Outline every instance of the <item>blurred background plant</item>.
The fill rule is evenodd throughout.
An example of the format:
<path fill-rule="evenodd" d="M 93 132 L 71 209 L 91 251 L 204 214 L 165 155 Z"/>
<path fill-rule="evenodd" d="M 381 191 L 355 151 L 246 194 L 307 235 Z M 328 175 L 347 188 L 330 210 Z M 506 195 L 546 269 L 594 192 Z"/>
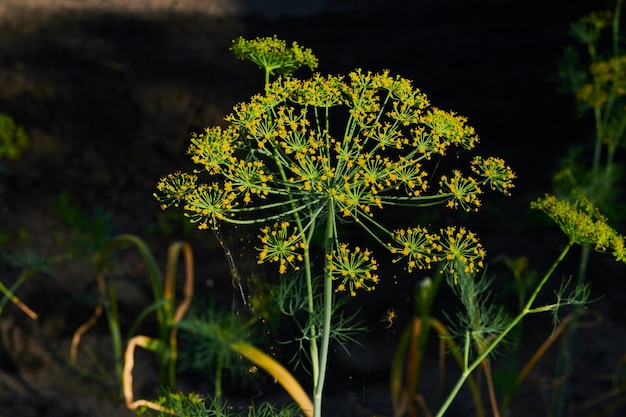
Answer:
<path fill-rule="evenodd" d="M 624 148 L 626 127 L 626 57 L 623 53 L 621 29 L 622 0 L 611 0 L 604 2 L 608 10 L 596 10 L 570 25 L 570 33 L 579 43 L 578 47 L 572 46 L 565 49 L 557 75 L 560 91 L 575 95 L 578 111 L 582 115 L 592 114 L 593 133 L 591 143 L 570 147 L 567 155 L 561 159 L 560 168 L 553 177 L 553 187 L 557 196 L 567 197 L 573 188 L 581 189 L 588 199 L 613 221 L 620 222 L 625 219 L 626 205 L 623 198 L 624 176 L 624 167 L 617 157 L 620 150 Z M 571 373 L 577 325 L 581 311 L 578 307 L 573 313 L 572 320 L 563 342 L 562 352 L 556 365 L 555 379 L 563 382 L 555 387 L 552 415 L 558 417 L 566 415 L 568 377 Z M 581 285 L 587 281 L 591 249 L 588 245 L 582 245 L 576 284 Z"/>
<path fill-rule="evenodd" d="M 30 144 L 30 138 L 22 127 L 16 124 L 12 117 L 6 114 L 0 112 L 0 175 L 4 176 L 10 172 L 9 167 L 5 161 L 10 161 L 19 159 L 28 148 Z M 3 181 L 0 181 L 0 207 L 5 206 L 4 198 Z M 0 235 L 0 243 L 6 240 L 5 235 Z"/>
<path fill-rule="evenodd" d="M 62 192 L 58 194 L 53 209 L 55 213 L 70 230 L 66 238 L 59 236 L 56 241 L 67 244 L 67 252 L 66 256 L 73 259 L 85 259 L 92 263 L 94 257 L 114 235 L 113 214 L 102 207 L 97 206 L 90 212 L 86 212 L 78 206 L 70 195 L 66 192 Z M 65 239 L 65 243 L 60 241 Z"/>
<path fill-rule="evenodd" d="M 30 139 L 25 130 L 14 122 L 13 118 L 6 114 L 0 112 L 0 159 L 16 160 L 20 158 L 25 150 L 30 146 Z"/>
<path fill-rule="evenodd" d="M 93 364 L 81 365 L 78 361 L 79 345 L 83 335 L 94 326 L 103 313 L 106 317 L 112 346 L 114 377 L 120 392 L 124 397 L 129 408 L 133 409 L 145 404 L 143 400 L 134 401 L 132 372 L 134 367 L 134 348 L 139 346 L 155 352 L 160 376 L 159 382 L 162 389 L 172 389 L 175 384 L 176 371 L 178 323 L 181 321 L 191 302 L 194 276 L 192 251 L 189 243 L 177 242 L 170 246 L 163 275 L 154 256 L 145 242 L 135 235 L 121 235 L 107 241 L 96 257 L 98 300 L 93 316 L 77 329 L 72 340 L 70 359 L 74 367 L 87 376 L 100 369 L 98 357 Z M 110 260 L 113 251 L 133 245 L 139 252 L 147 268 L 148 277 L 153 296 L 153 302 L 142 309 L 128 329 L 122 329 L 118 306 L 118 297 L 115 280 L 106 276 L 114 270 L 115 262 Z M 146 328 L 141 325 L 152 313 L 156 316 L 157 337 L 150 337 L 137 334 Z M 182 254 L 184 265 L 184 284 L 179 290 L 181 300 L 177 305 L 177 293 L 176 278 L 179 271 L 179 259 Z"/>
<path fill-rule="evenodd" d="M 0 281 L 0 291 L 3 295 L 0 299 L 0 316 L 9 301 L 13 303 L 32 319 L 37 319 L 38 315 L 20 300 L 15 293 L 24 283 L 38 271 L 48 271 L 47 263 L 30 251 L 17 253 L 7 250 L 6 245 L 12 240 L 12 236 L 5 230 L 0 230 L 0 260 L 11 267 L 22 269 L 17 278 L 10 283 L 4 279 Z M 30 144 L 30 139 L 22 127 L 16 124 L 9 115 L 0 112 L 0 175 L 5 175 L 10 171 L 4 160 L 18 160 Z M 7 210 L 4 197 L 3 178 L 0 182 L 0 209 Z M 10 216 L 10 214 L 4 213 L 1 215 Z M 21 234 L 22 239 L 27 237 Z"/>

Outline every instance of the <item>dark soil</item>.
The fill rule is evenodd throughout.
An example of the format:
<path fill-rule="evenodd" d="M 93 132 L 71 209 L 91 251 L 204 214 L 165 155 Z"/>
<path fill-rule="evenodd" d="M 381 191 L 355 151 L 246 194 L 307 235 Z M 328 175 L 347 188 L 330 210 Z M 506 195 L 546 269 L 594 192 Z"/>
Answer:
<path fill-rule="evenodd" d="M 163 13 L 34 13 L 4 21 L 0 27 L 0 111 L 12 115 L 28 132 L 33 144 L 21 159 L 10 163 L 4 182 L 1 228 L 10 237 L 2 251 L 9 254 L 26 249 L 48 259 L 74 251 L 74 259 L 53 263 L 49 274 L 35 274 L 16 294 L 40 316 L 35 322 L 9 303 L 0 317 L 0 416 L 130 416 L 111 382 L 93 380 L 69 366 L 69 344 L 74 331 L 91 316 L 96 296 L 92 248 L 101 244 L 101 237 L 127 232 L 144 237 L 163 265 L 169 243 L 181 239 L 191 241 L 196 257 L 197 293 L 229 307 L 234 293 L 224 254 L 211 234 L 187 229 L 180 218 L 165 216 L 152 196 L 158 178 L 175 171 L 191 169 L 185 153 L 191 133 L 221 122 L 232 106 L 258 92 L 263 79 L 253 64 L 236 60 L 228 48 L 236 36 L 278 36 L 313 49 L 319 59 L 321 73 L 344 73 L 358 67 L 374 71 L 386 69 L 415 81 L 436 106 L 466 115 L 481 137 L 482 154 L 505 157 L 520 178 L 513 197 L 489 200 L 481 214 L 463 221 L 479 234 L 493 264 L 496 292 L 504 291 L 510 275 L 498 259 L 524 255 L 541 274 L 559 253 L 564 237 L 528 209 L 528 202 L 547 191 L 558 160 L 571 145 L 588 143 L 592 131 L 590 120 L 576 118 L 572 97 L 557 94 L 551 78 L 563 48 L 570 43 L 568 24 L 593 6 L 583 2 L 467 1 L 459 5 L 423 6 L 397 0 L 352 13 L 262 19 Z M 589 306 L 599 319 L 578 331 L 567 401 L 567 416 L 618 416 L 626 414 L 624 381 L 616 397 L 602 397 L 614 388 L 610 378 L 626 355 L 626 271 L 605 256 L 593 256 L 590 271 L 593 296 L 603 298 Z M 376 296 L 361 300 L 372 330 L 363 339 L 365 348 L 353 347 L 350 358 L 339 351 L 331 358 L 332 373 L 325 403 L 331 416 L 392 415 L 388 391 L 388 371 L 395 344 L 412 311 L 410 295 L 416 279 L 408 276 L 397 286 L 384 286 Z M 547 405 L 556 382 L 553 370 L 558 348 L 554 346 L 533 370 L 512 405 L 511 416 L 548 416 Z M 150 299 L 145 283 L 145 264 L 129 250 L 116 257 L 115 276 L 120 284 L 122 324 L 127 327 Z M 520 362 L 531 355 L 552 329 L 551 317 L 534 317 L 525 325 Z M 285 402 L 288 398 L 268 381 L 254 389 L 234 390 L 239 381 L 227 381 L 233 405 L 248 399 Z M 90 347 L 106 370 L 113 368 L 106 324 L 104 319 L 85 336 L 84 345 Z M 437 402 L 438 367 L 435 344 L 426 366 L 426 402 L 435 410 Z M 156 374 L 147 361 L 135 384 L 139 392 L 151 398 L 159 392 Z M 180 379 L 181 388 L 211 394 L 210 384 L 186 373 Z M 464 394 L 456 401 L 451 415 L 472 415 L 472 406 Z M 2 283 L 11 283 L 19 274 L 19 268 L 2 266 Z M 398 312 L 398 320 L 388 330 L 380 320 L 391 307 Z M 558 277 L 575 275 L 575 258 L 564 266 Z M 95 374 L 86 351 L 81 350 L 80 365 Z M 445 295 L 437 310 L 454 314 Z M 446 387 L 454 381 L 455 365 L 449 362 Z M 71 206 L 58 203 L 65 194 Z"/>

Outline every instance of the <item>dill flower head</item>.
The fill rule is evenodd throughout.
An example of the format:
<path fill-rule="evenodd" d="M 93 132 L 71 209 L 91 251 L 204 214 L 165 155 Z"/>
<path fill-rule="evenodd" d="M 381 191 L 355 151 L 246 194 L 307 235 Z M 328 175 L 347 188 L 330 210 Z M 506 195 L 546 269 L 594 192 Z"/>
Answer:
<path fill-rule="evenodd" d="M 293 42 L 291 47 L 287 47 L 286 41 L 278 39 L 275 35 L 272 37 L 266 37 L 250 40 L 240 37 L 234 40 L 231 49 L 239 59 L 247 59 L 255 63 L 261 68 L 267 69 L 271 73 L 275 73 L 285 76 L 290 75 L 296 70 L 302 66 L 307 66 L 313 71 L 318 65 L 317 59 L 310 49 L 301 47 L 297 42 Z"/>
<path fill-rule="evenodd" d="M 438 245 L 438 249 L 442 260 L 442 270 L 454 277 L 455 284 L 458 280 L 459 276 L 458 270 L 462 271 L 464 276 L 474 274 L 483 266 L 483 261 L 486 254 L 476 235 L 462 227 L 459 228 L 452 226 L 441 230 L 441 238 Z"/>
<path fill-rule="evenodd" d="M 482 191 L 474 178 L 462 176 L 461 172 L 454 169 L 453 174 L 450 178 L 445 175 L 441 177 L 440 184 L 440 193 L 442 194 L 449 193 L 451 196 L 446 205 L 450 208 L 461 208 L 466 211 L 477 211 L 481 204 L 478 195 L 482 193 Z"/>
<path fill-rule="evenodd" d="M 188 174 L 179 172 L 176 172 L 161 179 L 157 185 L 157 188 L 159 192 L 154 194 L 155 198 L 161 203 L 161 208 L 165 209 L 171 206 L 177 207 L 182 202 L 184 203 L 188 197 L 196 191 L 196 184 L 198 179 L 197 175 Z"/>
<path fill-rule="evenodd" d="M 581 190 L 575 189 L 572 195 L 572 201 L 563 200 L 549 194 L 531 203 L 531 208 L 538 209 L 542 211 L 555 221 L 571 242 L 579 244 L 589 244 L 595 251 L 612 253 L 617 261 L 626 262 L 626 255 L 624 241 L 624 236 L 619 234 L 607 224 L 607 220 L 584 194 Z"/>
<path fill-rule="evenodd" d="M 471 169 L 482 178 L 481 184 L 488 184 L 492 190 L 496 190 L 505 195 L 510 195 L 510 189 L 514 187 L 513 181 L 516 177 L 511 168 L 506 165 L 505 161 L 500 158 L 490 157 L 486 159 L 480 156 L 477 156 L 473 159 Z"/>
<path fill-rule="evenodd" d="M 301 234 L 298 234 L 297 229 L 290 226 L 288 222 L 284 221 L 280 223 L 276 223 L 270 227 L 265 227 L 261 229 L 261 233 L 260 240 L 263 245 L 260 250 L 258 258 L 258 263 L 271 262 L 278 262 L 280 275 L 286 273 L 289 264 L 295 270 L 299 270 L 299 265 L 303 260 L 302 251 L 305 247 Z"/>
<path fill-rule="evenodd" d="M 403 229 L 396 230 L 392 235 L 393 244 L 389 243 L 388 246 L 391 253 L 397 256 L 394 263 L 406 257 L 407 259 L 407 269 L 409 273 L 416 269 L 429 269 L 432 263 L 439 260 L 436 243 L 440 239 L 438 235 L 428 233 L 427 229 L 419 227 Z"/>
<path fill-rule="evenodd" d="M 231 211 L 236 203 L 234 200 L 235 194 L 222 187 L 217 183 L 201 184 L 196 187 L 193 192 L 188 194 L 184 208 L 193 223 L 198 223 L 199 229 L 206 229 L 208 228 L 217 229 L 217 222 L 224 220 L 232 215 Z"/>
<path fill-rule="evenodd" d="M 581 86 L 576 93 L 577 98 L 592 107 L 600 107 L 604 105 L 611 96 L 626 96 L 626 56 L 617 56 L 604 61 L 593 63 L 590 67 L 590 72 L 592 76 L 592 81 Z"/>
<path fill-rule="evenodd" d="M 370 250 L 361 250 L 358 246 L 351 250 L 348 244 L 339 244 L 338 249 L 333 251 L 327 255 L 328 262 L 327 267 L 332 275 L 332 279 L 339 283 L 334 291 L 338 292 L 349 291 L 351 296 L 356 296 L 356 290 L 360 289 L 370 291 L 374 289 L 379 280 L 377 273 L 378 266 L 376 261 L 371 255 Z"/>
<path fill-rule="evenodd" d="M 612 26 L 613 22 L 613 13 L 610 11 L 595 11 L 583 17 L 570 27 L 572 34 L 584 43 L 589 45 L 597 42 L 601 33 L 604 29 Z"/>
<path fill-rule="evenodd" d="M 225 129 L 218 126 L 206 128 L 203 134 L 192 134 L 191 144 L 187 153 L 191 155 L 193 163 L 203 166 L 207 173 L 212 175 L 219 173 L 222 166 L 232 158 L 235 150 L 240 144 L 238 140 L 238 132 L 231 126 Z"/>
<path fill-rule="evenodd" d="M 226 127 L 210 128 L 192 138 L 189 155 L 199 168 L 193 175 L 177 173 L 166 177 L 159 183 L 157 197 L 164 207 L 183 204 L 188 216 L 202 228 L 214 227 L 220 221 L 242 224 L 261 224 L 259 262 L 278 262 L 281 274 L 290 268 L 296 269 L 316 229 L 325 226 L 325 254 L 332 257 L 331 265 L 340 290 L 369 289 L 377 280 L 370 252 L 338 245 L 340 229 L 335 222 L 358 225 L 396 256 L 395 262 L 406 257 L 408 270 L 427 268 L 440 259 L 438 237 L 419 227 L 388 232 L 379 216 L 384 209 L 398 207 L 415 208 L 439 205 L 473 211 L 480 207 L 483 186 L 509 195 L 514 175 L 501 159 L 476 157 L 465 171 L 460 166 L 449 172 L 438 172 L 439 160 L 452 151 L 454 155 L 474 148 L 480 141 L 466 118 L 432 106 L 426 96 L 408 80 L 385 71 L 372 74 L 358 69 L 344 76 L 314 74 L 310 79 L 282 77 L 266 85 L 264 93 L 236 105 L 226 119 Z M 269 70 L 288 75 L 298 65 L 316 66 L 309 52 L 294 44 L 291 48 L 275 37 L 249 41 L 239 38 L 232 45 L 239 57 L 249 59 Z M 440 178 L 438 186 L 429 182 L 436 176 Z"/>

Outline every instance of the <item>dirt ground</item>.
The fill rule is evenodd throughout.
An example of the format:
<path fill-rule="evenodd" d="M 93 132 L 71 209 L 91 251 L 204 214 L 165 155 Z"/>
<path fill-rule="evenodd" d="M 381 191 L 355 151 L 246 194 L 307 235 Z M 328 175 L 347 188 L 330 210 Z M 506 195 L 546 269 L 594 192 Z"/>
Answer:
<path fill-rule="evenodd" d="M 159 260 L 164 260 L 168 244 L 177 239 L 190 240 L 196 253 L 197 291 L 232 300 L 232 289 L 226 262 L 214 239 L 201 232 L 186 230 L 178 220 L 165 217 L 152 197 L 157 180 L 167 173 L 191 168 L 185 153 L 191 132 L 220 123 L 232 106 L 258 92 L 263 80 L 254 65 L 234 59 L 228 49 L 233 38 L 276 35 L 312 48 L 319 59 L 321 73 L 344 73 L 358 67 L 374 71 L 386 69 L 413 80 L 437 106 L 466 115 L 481 137 L 483 153 L 505 157 L 520 178 L 513 198 L 496 200 L 469 224 L 481 237 L 490 259 L 526 255 L 535 269 L 544 271 L 564 243 L 559 234 L 533 223 L 535 218 L 527 213 L 528 202 L 548 191 L 558 156 L 570 145 L 589 141 L 590 120 L 576 118 L 571 98 L 557 93 L 551 78 L 561 51 L 568 44 L 567 25 L 593 6 L 584 1 L 525 2 L 519 1 L 416 2 L 395 0 L 342 10 L 318 8 L 309 13 L 263 15 L 209 12 L 176 6 L 138 11 L 100 7 L 88 11 L 67 0 L 67 8 L 46 7 L 47 2 L 12 0 L 0 3 L 0 109 L 25 127 L 33 143 L 22 159 L 10 163 L 4 178 L 1 228 L 11 237 L 4 254 L 27 248 L 48 259 L 75 249 L 76 237 L 92 237 L 78 242 L 87 254 L 94 237 L 129 232 L 145 237 Z M 81 260 L 55 262 L 49 274 L 36 274 L 17 293 L 40 317 L 35 322 L 9 304 L 0 317 L 0 417 L 130 416 L 110 383 L 85 377 L 67 364 L 72 334 L 92 313 L 95 290 L 94 264 L 86 254 Z M 594 255 L 590 275 L 594 296 L 601 298 L 590 307 L 601 319 L 580 330 L 568 399 L 568 416 L 619 416 L 626 413 L 626 405 L 604 395 L 613 389 L 610 377 L 626 353 L 626 270 Z M 403 284 L 364 301 L 372 329 L 364 338 L 365 348 L 355 348 L 351 357 L 335 353 L 326 404 L 329 416 L 391 415 L 387 375 L 394 344 L 409 316 L 413 278 L 409 276 Z M 548 416 L 545 406 L 551 394 L 554 348 L 536 368 L 514 402 L 510 416 Z M 143 281 L 146 266 L 134 255 L 121 254 L 115 272 L 122 287 L 122 314 L 130 323 L 138 308 L 150 302 Z M 527 358 L 551 330 L 551 317 L 530 319 L 522 351 Z M 111 367 L 106 325 L 103 320 L 84 340 L 105 367 Z M 265 393 L 233 392 L 233 403 L 249 398 L 287 401 L 280 389 L 263 387 Z M 155 374 L 147 364 L 136 382 L 146 396 L 157 392 Z M 193 378 L 181 378 L 181 388 L 210 392 L 206 385 Z M 392 307 L 399 313 L 398 322 L 389 330 L 379 320 Z M 107 219 L 105 231 L 80 221 L 82 214 Z M 451 415 L 470 415 L 472 405 L 461 397 Z M 2 282 L 14 280 L 20 269 L 2 264 Z M 65 195 L 79 211 L 59 210 L 59 196 Z M 490 269 L 502 280 L 510 279 L 501 261 Z M 575 274 L 574 262 L 563 267 L 562 275 Z M 437 365 L 427 368 L 427 378 L 437 378 Z M 81 364 L 89 363 L 86 351 L 81 352 Z"/>

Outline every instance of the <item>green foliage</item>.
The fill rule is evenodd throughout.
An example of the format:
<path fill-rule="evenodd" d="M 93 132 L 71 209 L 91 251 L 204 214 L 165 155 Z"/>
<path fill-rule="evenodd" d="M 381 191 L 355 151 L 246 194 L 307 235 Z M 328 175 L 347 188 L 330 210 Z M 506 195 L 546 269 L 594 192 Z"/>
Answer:
<path fill-rule="evenodd" d="M 48 259 L 43 258 L 32 251 L 24 251 L 19 253 L 10 255 L 4 252 L 0 253 L 0 260 L 11 266 L 22 269 L 18 277 L 8 288 L 3 281 L 0 281 L 0 291 L 3 295 L 0 298 L 0 316 L 9 300 L 16 305 L 25 313 L 33 319 L 37 319 L 38 315 L 22 302 L 15 294 L 15 293 L 26 281 L 39 272 L 51 273 L 51 267 Z"/>
<path fill-rule="evenodd" d="M 303 365 L 310 373 L 306 347 L 307 341 L 312 329 L 320 328 L 324 322 L 324 311 L 315 311 L 311 314 L 307 309 L 307 294 L 306 281 L 301 278 L 302 271 L 290 271 L 275 285 L 268 285 L 270 294 L 273 298 L 280 313 L 292 320 L 298 330 L 293 338 L 280 340 L 281 344 L 296 343 L 299 348 L 291 360 L 295 369 Z M 334 301 L 331 312 L 331 332 L 329 338 L 349 355 L 351 346 L 360 346 L 356 336 L 368 329 L 358 317 L 360 310 L 348 312 L 344 309 L 351 299 L 344 297 L 337 297 Z M 316 305 L 321 305 L 323 301 L 322 282 L 321 277 L 316 277 L 312 280 L 313 292 Z"/>
<path fill-rule="evenodd" d="M 294 417 L 303 415 L 299 411 L 298 407 L 294 404 L 285 405 L 279 408 L 269 403 L 263 403 L 258 407 L 251 407 L 246 417 Z"/>
<path fill-rule="evenodd" d="M 91 213 L 87 213 L 72 202 L 69 194 L 62 192 L 57 197 L 54 207 L 55 212 L 72 230 L 70 253 L 76 257 L 88 257 L 99 251 L 113 236 L 113 230 L 112 213 L 97 207 Z"/>
<path fill-rule="evenodd" d="M 488 278 L 485 270 L 479 277 L 466 275 L 459 279 L 457 285 L 451 285 L 451 287 L 463 305 L 465 311 L 457 311 L 456 320 L 452 319 L 452 334 L 463 339 L 466 335 L 470 336 L 475 352 L 482 353 L 486 349 L 493 338 L 501 333 L 510 321 L 503 308 L 495 303 L 490 294 L 492 279 Z"/>
<path fill-rule="evenodd" d="M 0 254 L 0 260 L 11 266 L 23 269 L 17 278 L 11 285 L 4 280 L 0 281 L 0 316 L 9 300 L 33 319 L 37 319 L 37 314 L 24 304 L 20 300 L 15 294 L 18 288 L 37 272 L 50 272 L 48 259 L 43 259 L 32 251 L 10 252 L 3 250 Z M 0 159 L 14 160 L 20 158 L 30 143 L 30 139 L 22 127 L 18 126 L 10 116 L 0 112 Z M 8 243 L 12 240 L 12 235 L 0 229 L 0 245 Z M 0 161 L 0 174 L 5 174 L 7 168 Z M 3 188 L 0 183 L 0 203 L 4 203 Z M 22 230 L 19 234 L 25 234 Z"/>
<path fill-rule="evenodd" d="M 138 408 L 136 412 L 138 416 L 169 417 L 173 415 L 183 417 L 192 417 L 227 416 L 228 412 L 226 406 L 222 409 L 214 409 L 212 406 L 207 409 L 204 399 L 194 393 L 185 394 L 181 393 L 174 393 L 168 389 L 154 402 L 159 406 L 163 407 L 174 412 L 159 411 L 143 406 Z"/>
<path fill-rule="evenodd" d="M 231 343 L 242 340 L 252 343 L 262 340 L 256 329 L 252 327 L 253 322 L 244 323 L 242 317 L 224 309 L 219 309 L 212 303 L 198 308 L 197 306 L 192 314 L 177 325 L 181 329 L 180 364 L 181 369 L 189 369 L 216 381 L 216 390 L 220 389 L 222 374 L 226 370 L 240 386 L 252 385 L 261 376 L 248 361 L 244 362 L 230 347 Z"/>
<path fill-rule="evenodd" d="M 171 238 L 175 236 L 182 236 L 186 239 L 188 239 L 191 233 L 195 228 L 182 213 L 174 211 L 162 211 L 157 214 L 156 219 L 147 226 L 145 233 L 150 236 L 159 236 Z"/>
<path fill-rule="evenodd" d="M 137 416 L 168 417 L 173 416 L 184 417 L 291 417 L 300 416 L 297 406 L 294 404 L 283 406 L 279 408 L 269 403 L 263 403 L 258 406 L 251 406 L 247 412 L 242 412 L 236 413 L 227 404 L 219 405 L 214 401 L 209 401 L 208 407 L 205 399 L 194 393 L 185 394 L 183 393 L 173 393 L 166 389 L 165 394 L 154 403 L 170 411 L 156 411 L 147 407 L 140 407 L 137 411 Z"/>
<path fill-rule="evenodd" d="M 128 364 L 128 355 L 124 355 L 133 339 L 140 338 L 136 345 L 155 351 L 159 366 L 161 387 L 166 388 L 174 387 L 177 353 L 177 325 L 183 317 L 191 301 L 193 290 L 193 258 L 191 248 L 186 242 L 176 242 L 170 246 L 165 271 L 162 275 L 152 252 L 143 240 L 133 235 L 120 235 L 107 242 L 97 254 L 96 263 L 98 274 L 97 279 L 99 299 L 93 316 L 76 330 L 72 342 L 70 358 L 72 363 L 79 369 L 77 365 L 78 345 L 83 334 L 93 326 L 104 312 L 107 319 L 113 351 L 115 376 L 121 390 L 131 383 L 130 391 L 132 394 L 132 378 L 125 374 Z M 143 309 L 129 329 L 126 338 L 122 334 L 115 283 L 105 275 L 112 270 L 110 258 L 113 251 L 131 245 L 137 249 L 146 265 L 150 285 L 153 292 L 154 302 Z M 139 325 L 151 314 L 155 314 L 159 334 L 154 338 L 136 335 Z M 182 299 L 177 307 L 176 281 L 179 259 L 182 253 L 185 267 L 185 278 Z M 124 394 L 128 395 L 128 390 L 124 388 Z"/>
<path fill-rule="evenodd" d="M 30 144 L 30 139 L 22 127 L 18 126 L 10 116 L 0 113 L 0 159 L 5 158 L 11 160 L 19 159 Z"/>

